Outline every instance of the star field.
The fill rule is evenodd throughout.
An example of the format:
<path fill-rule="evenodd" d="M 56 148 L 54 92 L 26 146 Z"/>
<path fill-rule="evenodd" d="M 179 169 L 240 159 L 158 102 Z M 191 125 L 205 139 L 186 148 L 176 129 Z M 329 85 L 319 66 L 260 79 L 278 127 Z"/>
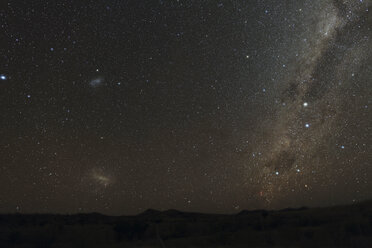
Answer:
<path fill-rule="evenodd" d="M 150 208 L 205 212 L 231 213 L 246 209 L 267 208 L 272 209 L 303 206 L 323 206 L 356 202 L 372 198 L 371 104 L 372 84 L 371 0 L 221 1 L 107 1 L 75 1 L 46 1 L 42 3 L 11 1 L 1 4 L 0 89 L 0 212 L 46 212 L 58 213 L 99 212 L 112 215 L 135 214 Z"/>

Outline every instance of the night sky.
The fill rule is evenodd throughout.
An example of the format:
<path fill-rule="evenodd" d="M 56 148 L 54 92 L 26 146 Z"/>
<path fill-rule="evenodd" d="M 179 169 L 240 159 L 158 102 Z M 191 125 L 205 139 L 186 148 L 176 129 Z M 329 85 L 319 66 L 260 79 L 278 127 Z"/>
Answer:
<path fill-rule="evenodd" d="M 0 37 L 0 212 L 41 213 L 63 213 L 96 212 L 113 215 L 137 214 L 149 208 L 216 213 L 232 213 L 247 209 L 274 209 L 290 207 L 348 204 L 372 198 L 372 44 L 371 40 L 372 16 L 372 0 L 289 0 L 215 1 L 183 0 L 17 1 L 3 1 L 0 5 L 1 32 Z"/>

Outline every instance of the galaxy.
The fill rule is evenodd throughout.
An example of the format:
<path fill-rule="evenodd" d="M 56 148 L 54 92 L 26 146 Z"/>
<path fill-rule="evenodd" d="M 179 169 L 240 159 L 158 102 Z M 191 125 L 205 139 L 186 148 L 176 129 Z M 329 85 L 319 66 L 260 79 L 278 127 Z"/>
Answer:
<path fill-rule="evenodd" d="M 99 78 L 92 79 L 89 83 L 90 86 L 94 88 L 94 87 L 98 87 L 98 86 L 102 85 L 102 84 L 104 81 L 104 79 L 99 77 Z"/>
<path fill-rule="evenodd" d="M 371 0 L 303 0 L 289 1 L 265 0 L 243 1 L 232 0 L 220 1 L 118 1 L 46 1 L 40 2 L 6 1 L 0 10 L 1 27 L 0 66 L 0 212 L 5 213 L 80 213 L 97 212 L 112 215 L 126 215 L 137 214 L 150 208 L 161 210 L 173 209 L 210 213 L 235 213 L 244 209 L 276 209 L 305 206 L 316 207 L 355 203 L 372 198 L 372 115 L 371 111 L 372 81 Z"/>

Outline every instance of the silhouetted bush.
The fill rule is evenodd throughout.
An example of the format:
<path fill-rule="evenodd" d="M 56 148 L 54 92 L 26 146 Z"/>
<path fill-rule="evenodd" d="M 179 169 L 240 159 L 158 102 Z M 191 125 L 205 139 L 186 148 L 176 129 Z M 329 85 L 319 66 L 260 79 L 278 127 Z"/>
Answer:
<path fill-rule="evenodd" d="M 310 224 L 310 222 L 308 218 L 300 218 L 298 221 L 298 225 L 304 227 L 311 225 Z"/>
<path fill-rule="evenodd" d="M 253 229 L 256 231 L 262 231 L 264 229 L 262 224 L 260 223 L 256 223 L 253 225 Z"/>
<path fill-rule="evenodd" d="M 142 237 L 147 228 L 148 224 L 140 222 L 122 222 L 115 225 L 114 230 L 116 233 L 117 240 L 121 240 L 124 238 L 128 240 L 139 239 Z"/>
<path fill-rule="evenodd" d="M 268 225 L 269 228 L 273 229 L 281 227 L 285 222 L 284 220 L 280 218 L 276 218 L 276 219 L 271 220 Z"/>
<path fill-rule="evenodd" d="M 216 242 L 220 245 L 228 245 L 230 243 L 229 240 L 229 235 L 224 233 L 220 234 L 218 234 L 216 238 Z"/>
<path fill-rule="evenodd" d="M 45 234 L 41 235 L 35 236 L 32 242 L 35 246 L 35 247 L 40 248 L 48 248 L 52 247 L 52 246 L 55 241 L 55 237 L 54 237 L 50 234 Z"/>
<path fill-rule="evenodd" d="M 188 229 L 186 223 L 182 222 L 178 222 L 180 223 L 176 223 L 174 227 L 174 232 L 173 232 L 171 237 L 176 238 L 183 237 L 187 236 L 188 232 Z"/>
<path fill-rule="evenodd" d="M 347 223 L 345 226 L 345 231 L 353 235 L 360 235 L 361 233 L 361 229 L 359 224 L 357 223 Z"/>
<path fill-rule="evenodd" d="M 18 232 L 11 232 L 8 237 L 8 241 L 11 245 L 15 245 L 21 243 L 21 234 Z"/>
<path fill-rule="evenodd" d="M 263 210 L 261 214 L 262 216 L 262 217 L 266 218 L 269 214 L 269 212 L 264 210 Z"/>
<path fill-rule="evenodd" d="M 314 237 L 314 231 L 310 230 L 304 232 L 304 236 L 308 239 L 313 239 Z"/>

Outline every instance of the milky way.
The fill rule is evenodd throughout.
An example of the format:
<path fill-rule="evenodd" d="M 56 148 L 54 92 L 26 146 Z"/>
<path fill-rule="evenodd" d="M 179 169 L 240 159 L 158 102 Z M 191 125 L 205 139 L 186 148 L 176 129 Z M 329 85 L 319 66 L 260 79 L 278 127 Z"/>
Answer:
<path fill-rule="evenodd" d="M 281 92 L 280 98 L 281 108 L 276 111 L 276 115 L 264 128 L 267 134 L 264 138 L 260 137 L 263 141 L 259 150 L 264 151 L 262 157 L 250 159 L 248 166 L 249 178 L 254 174 L 254 179 L 250 178 L 249 184 L 256 184 L 260 190 L 258 195 L 267 202 L 267 206 L 276 205 L 276 200 L 280 202 L 289 190 L 310 191 L 312 187 L 327 187 L 329 180 L 334 180 L 336 185 L 339 177 L 345 176 L 344 169 L 339 160 L 340 153 L 347 147 L 342 144 L 343 140 L 335 137 L 342 136 L 350 121 L 345 116 L 345 102 L 350 101 L 345 93 L 345 88 L 357 86 L 358 90 L 364 89 L 369 93 L 371 71 L 362 66 L 371 58 L 369 51 L 371 47 L 368 35 L 370 31 L 368 27 L 361 28 L 368 20 L 368 8 L 352 1 L 341 4 L 336 1 L 332 3 L 323 2 L 320 6 L 322 10 L 315 14 L 313 23 L 308 24 L 315 27 L 307 39 L 309 46 L 303 50 L 302 54 L 296 58 L 290 72 L 282 78 L 284 88 Z M 349 149 L 355 150 L 353 156 L 365 156 L 357 152 L 365 149 L 366 143 L 354 143 Z M 349 159 L 349 166 L 362 166 L 355 164 Z M 256 164 L 255 170 L 250 169 L 252 162 Z M 360 163 L 363 159 L 355 157 L 353 159 Z M 357 30 L 360 32 L 348 37 L 346 37 Z M 334 143 L 328 141 L 335 139 L 339 140 Z"/>
<path fill-rule="evenodd" d="M 372 198 L 371 135 L 372 56 L 370 0 L 226 1 L 108 1 L 102 2 L 92 1 L 85 3 L 67 1 L 36 3 L 9 2 L 0 12 L 1 28 L 6 38 L 0 49 L 0 103 L 2 115 L 0 129 L 0 212 L 100 212 L 108 214 L 136 214 L 148 208 L 230 213 L 245 209 L 335 205 L 357 202 Z"/>

